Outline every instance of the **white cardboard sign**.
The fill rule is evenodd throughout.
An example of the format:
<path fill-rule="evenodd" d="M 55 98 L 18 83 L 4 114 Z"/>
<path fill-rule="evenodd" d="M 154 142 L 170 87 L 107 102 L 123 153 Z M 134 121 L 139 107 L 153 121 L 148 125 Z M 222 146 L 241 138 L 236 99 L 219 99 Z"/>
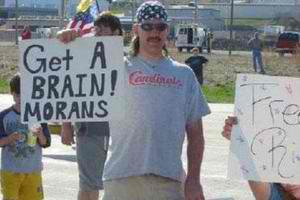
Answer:
<path fill-rule="evenodd" d="M 79 38 L 72 42 L 64 44 L 56 39 L 27 40 L 20 42 L 20 59 L 19 64 L 21 72 L 21 118 L 23 123 L 34 122 L 51 122 L 74 121 L 107 121 L 113 119 L 117 120 L 123 118 L 122 111 L 124 107 L 123 99 L 124 89 L 124 70 L 123 47 L 123 41 L 121 37 L 118 36 L 114 37 L 101 37 Z"/>
<path fill-rule="evenodd" d="M 234 126 L 232 132 L 228 175 L 232 178 L 239 178 L 243 177 L 244 179 L 268 182 L 300 183 L 300 79 L 289 77 L 277 77 L 247 74 L 241 74 L 237 76 L 236 86 L 235 107 L 234 113 L 238 118 L 238 125 Z"/>

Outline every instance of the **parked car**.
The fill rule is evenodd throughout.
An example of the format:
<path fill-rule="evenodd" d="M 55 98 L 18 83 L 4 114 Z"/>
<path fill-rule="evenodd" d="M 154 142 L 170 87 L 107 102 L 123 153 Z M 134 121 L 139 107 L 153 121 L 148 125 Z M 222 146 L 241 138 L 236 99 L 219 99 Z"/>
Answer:
<path fill-rule="evenodd" d="M 286 53 L 290 53 L 294 54 L 298 51 L 300 50 L 300 32 L 284 32 L 280 34 L 277 41 L 275 51 L 279 53 L 279 55 L 283 56 Z"/>
<path fill-rule="evenodd" d="M 180 24 L 176 26 L 175 45 L 179 52 L 180 52 L 184 49 L 186 49 L 188 51 L 195 47 L 199 48 L 199 51 L 202 52 L 203 48 L 205 45 L 206 37 L 206 33 L 204 28 L 199 26 L 195 24 Z"/>

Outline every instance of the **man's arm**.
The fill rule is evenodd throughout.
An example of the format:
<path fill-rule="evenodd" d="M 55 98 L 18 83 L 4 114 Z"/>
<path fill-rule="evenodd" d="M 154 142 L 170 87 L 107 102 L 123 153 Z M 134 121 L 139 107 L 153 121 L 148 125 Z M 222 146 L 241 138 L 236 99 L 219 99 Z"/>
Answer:
<path fill-rule="evenodd" d="M 201 119 L 197 121 L 187 125 L 186 128 L 188 144 L 187 145 L 187 151 L 188 165 L 187 176 L 185 184 L 185 199 L 188 200 L 204 200 L 204 197 L 201 184 L 200 181 L 200 172 L 203 155 L 204 149 L 204 141 L 202 124 L 202 120 Z"/>
<path fill-rule="evenodd" d="M 71 145 L 75 143 L 74 139 L 73 128 L 71 123 L 69 122 L 65 122 L 63 123 L 62 124 L 61 139 L 63 144 L 67 145 Z"/>
<path fill-rule="evenodd" d="M 261 182 L 255 181 L 251 181 L 249 180 L 248 182 L 252 192 L 255 197 L 256 200 L 268 200 L 270 198 L 271 192 L 271 188 L 270 183 Z"/>
<path fill-rule="evenodd" d="M 45 148 L 50 147 L 51 143 L 51 136 L 50 132 L 48 128 L 48 125 L 46 123 L 42 123 L 38 133 L 36 133 L 36 135 L 38 138 L 38 142 L 41 147 Z"/>
<path fill-rule="evenodd" d="M 61 136 L 61 140 L 63 144 L 67 145 L 71 145 L 75 143 L 74 138 L 74 131 L 71 123 L 69 122 L 63 122 L 62 125 Z M 74 29 L 64 29 L 66 30 L 62 30 L 57 33 L 56 37 L 59 41 L 64 43 L 66 44 L 70 42 L 75 40 L 76 38 L 80 36 L 78 32 Z"/>
<path fill-rule="evenodd" d="M 248 44 L 247 42 L 248 47 L 252 48 L 252 44 L 253 40 L 252 37 L 248 42 Z"/>

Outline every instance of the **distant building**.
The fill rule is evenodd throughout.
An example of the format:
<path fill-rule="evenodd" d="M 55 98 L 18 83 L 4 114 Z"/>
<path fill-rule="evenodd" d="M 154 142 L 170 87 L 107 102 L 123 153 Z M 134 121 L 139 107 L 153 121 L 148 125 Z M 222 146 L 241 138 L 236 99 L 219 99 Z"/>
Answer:
<path fill-rule="evenodd" d="M 33 18 L 36 16 L 50 16 L 57 17 L 58 15 L 58 9 L 54 8 L 34 8 L 24 7 L 20 7 L 18 10 L 19 17 L 20 16 L 32 16 Z M 7 7 L 9 8 L 0 8 L 0 13 L 5 13 L 4 15 L 5 17 L 3 18 L 14 18 L 15 16 L 15 8 L 11 7 Z"/>
<path fill-rule="evenodd" d="M 254 4 L 258 3 L 265 4 L 297 4 L 297 1 L 299 0 L 248 0 L 250 4 L 251 3 L 255 3 Z"/>
<path fill-rule="evenodd" d="M 44 8 L 48 6 L 50 6 L 52 8 L 59 8 L 60 6 L 61 0 L 53 0 L 49 1 L 41 0 L 18 0 L 18 5 L 21 7 L 39 7 Z M 15 7 L 15 0 L 4 0 L 5 2 L 4 6 L 7 7 Z M 78 1 L 76 0 L 69 0 L 69 2 Z"/>
<path fill-rule="evenodd" d="M 5 3 L 4 0 L 0 0 L 0 7 L 5 5 L 3 4 Z"/>
<path fill-rule="evenodd" d="M 251 3 L 258 4 L 256 3 L 261 4 L 296 4 L 300 1 L 298 0 L 234 0 L 235 3 Z M 231 0 L 215 0 L 214 3 L 231 3 Z M 200 5 L 201 3 L 205 3 L 208 1 L 204 0 L 199 0 Z"/>
<path fill-rule="evenodd" d="M 168 12 L 170 20 L 175 24 L 182 23 L 193 23 L 195 22 L 200 25 L 206 28 L 208 28 L 212 30 L 222 30 L 224 27 L 225 23 L 220 14 L 220 11 L 216 9 L 209 8 L 205 8 L 202 6 L 198 6 L 197 12 L 195 9 L 195 7 L 184 5 L 170 5 L 168 8 Z M 194 12 L 198 13 L 196 17 Z"/>
<path fill-rule="evenodd" d="M 234 9 L 234 18 L 237 19 L 268 19 L 268 20 L 280 17 L 297 17 L 299 16 L 300 4 L 296 5 L 292 4 L 272 4 L 248 3 L 244 3 L 242 4 L 235 4 Z M 225 19 L 229 19 L 230 17 L 230 4 L 203 4 L 202 6 L 205 8 L 209 8 L 219 10 L 220 12 L 221 18 Z"/>
<path fill-rule="evenodd" d="M 47 1 L 43 0 L 18 0 L 18 4 L 21 9 L 21 7 L 40 8 L 52 8 L 59 9 L 61 5 L 61 0 L 51 0 Z M 77 5 L 80 1 L 81 0 L 67 0 L 66 7 L 66 12 L 67 16 L 72 16 L 75 14 Z M 103 10 L 107 10 L 109 6 L 109 2 L 106 0 L 98 0 L 99 5 L 102 11 Z M 8 7 L 9 8 L 11 7 L 15 7 L 15 0 L 0 0 L 0 2 L 3 1 L 4 1 L 4 7 Z M 1 7 L 1 2 L 0 5 Z"/>
<path fill-rule="evenodd" d="M 61 20 L 57 17 L 41 16 L 40 16 L 36 18 L 30 17 L 23 17 L 19 18 L 18 25 L 18 29 L 21 30 L 26 26 L 30 26 L 30 27 L 32 31 L 36 31 L 37 28 L 46 28 L 55 27 L 59 27 L 60 21 Z M 6 20 L 5 28 L 8 29 L 15 29 L 15 20 L 14 18 L 10 18 Z M 67 22 L 68 21 L 65 21 L 65 25 Z"/>
<path fill-rule="evenodd" d="M 172 5 L 168 4 L 167 7 L 169 18 L 170 21 L 172 26 L 177 24 L 184 23 L 194 23 L 196 18 L 196 23 L 206 28 L 208 28 L 212 30 L 221 30 L 223 29 L 225 24 L 223 18 L 222 18 L 219 10 L 210 8 L 205 8 L 202 6 L 198 6 L 198 15 L 195 19 L 195 7 L 186 5 Z M 128 20 L 129 23 L 132 16 L 131 11 L 132 10 L 124 10 L 124 15 L 125 15 L 124 19 Z"/>

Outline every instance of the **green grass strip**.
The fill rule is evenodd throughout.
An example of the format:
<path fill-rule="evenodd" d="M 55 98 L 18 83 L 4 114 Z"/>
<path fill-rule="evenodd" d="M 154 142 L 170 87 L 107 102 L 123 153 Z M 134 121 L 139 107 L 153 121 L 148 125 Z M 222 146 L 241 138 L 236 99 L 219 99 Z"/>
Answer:
<path fill-rule="evenodd" d="M 202 88 L 203 92 L 206 97 L 208 102 L 211 103 L 234 103 L 234 97 L 235 89 L 233 84 L 225 84 L 227 85 L 222 85 L 214 86 L 204 85 Z"/>
<path fill-rule="evenodd" d="M 0 93 L 9 93 L 9 82 L 5 80 L 1 80 L 0 78 Z"/>

